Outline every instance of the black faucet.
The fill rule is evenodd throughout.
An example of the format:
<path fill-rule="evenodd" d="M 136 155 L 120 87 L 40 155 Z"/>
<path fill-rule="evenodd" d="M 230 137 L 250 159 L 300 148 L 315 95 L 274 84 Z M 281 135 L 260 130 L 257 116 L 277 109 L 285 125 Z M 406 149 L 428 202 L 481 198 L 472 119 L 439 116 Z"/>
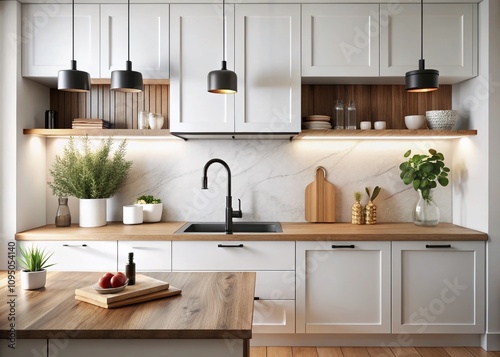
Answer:
<path fill-rule="evenodd" d="M 227 171 L 228 177 L 228 186 L 226 199 L 225 218 L 225 234 L 233 234 L 232 226 L 233 226 L 232 218 L 242 218 L 241 204 L 241 200 L 238 199 L 239 203 L 239 209 L 234 212 L 232 208 L 231 185 L 231 172 L 229 167 L 226 162 L 217 158 L 215 158 L 208 161 L 205 165 L 203 171 L 202 185 L 202 189 L 208 189 L 208 180 L 207 171 L 209 167 L 212 163 L 219 163 L 225 167 Z"/>

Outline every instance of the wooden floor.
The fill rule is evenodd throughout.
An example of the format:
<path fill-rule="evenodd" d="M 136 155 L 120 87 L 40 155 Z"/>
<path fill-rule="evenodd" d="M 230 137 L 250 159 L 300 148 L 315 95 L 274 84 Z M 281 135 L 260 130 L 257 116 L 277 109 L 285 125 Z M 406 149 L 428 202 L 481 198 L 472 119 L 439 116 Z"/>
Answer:
<path fill-rule="evenodd" d="M 487 352 L 481 348 L 477 347 L 399 347 L 394 348 L 378 347 L 251 347 L 250 357 L 500 357 L 500 352 Z"/>

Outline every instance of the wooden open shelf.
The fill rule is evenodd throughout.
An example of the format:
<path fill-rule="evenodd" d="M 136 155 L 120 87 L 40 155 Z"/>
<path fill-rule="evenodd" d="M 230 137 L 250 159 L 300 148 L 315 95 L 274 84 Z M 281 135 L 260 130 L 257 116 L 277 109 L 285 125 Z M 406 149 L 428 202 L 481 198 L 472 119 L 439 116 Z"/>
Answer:
<path fill-rule="evenodd" d="M 425 129 L 419 130 L 397 129 L 375 130 L 302 130 L 293 140 L 310 139 L 399 139 L 417 139 L 421 138 L 438 139 L 453 139 L 468 136 L 472 136 L 477 135 L 477 130 L 433 130 Z"/>
<path fill-rule="evenodd" d="M 317 139 L 360 139 L 379 139 L 383 140 L 388 139 L 417 139 L 421 138 L 438 139 L 454 139 L 462 137 L 477 135 L 477 130 L 430 130 L 426 129 L 420 130 L 394 129 L 388 129 L 386 130 L 303 130 L 292 140 Z M 156 130 L 146 129 L 48 129 L 35 128 L 31 129 L 23 129 L 23 134 L 50 137 L 91 136 L 99 136 L 106 137 L 110 136 L 129 137 L 151 137 L 173 139 L 178 137 L 171 135 L 169 129 L 160 129 Z"/>

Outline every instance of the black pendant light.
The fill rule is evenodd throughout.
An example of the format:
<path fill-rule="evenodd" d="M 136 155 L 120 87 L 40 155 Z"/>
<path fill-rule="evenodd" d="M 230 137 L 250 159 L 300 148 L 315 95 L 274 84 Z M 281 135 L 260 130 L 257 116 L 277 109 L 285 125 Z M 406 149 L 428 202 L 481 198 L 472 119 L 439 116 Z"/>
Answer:
<path fill-rule="evenodd" d="M 111 90 L 115 91 L 124 92 L 142 92 L 143 88 L 143 81 L 142 74 L 136 71 L 132 71 L 132 63 L 130 60 L 130 0 L 128 0 L 128 58 L 126 62 L 126 70 L 116 70 L 111 73 Z"/>
<path fill-rule="evenodd" d="M 437 90 L 439 87 L 438 79 L 439 77 L 439 71 L 432 69 L 425 69 L 425 61 L 423 57 L 423 0 L 421 0 L 421 25 L 420 23 L 421 31 L 421 58 L 419 61 L 419 69 L 407 72 L 405 77 L 406 91 L 409 92 L 428 92 Z"/>
<path fill-rule="evenodd" d="M 221 70 L 215 70 L 210 72 L 207 78 L 208 88 L 207 90 L 212 93 L 223 94 L 233 94 L 237 92 L 237 77 L 236 73 L 226 68 L 227 64 L 225 58 L 225 1 L 223 0 L 223 11 L 222 15 L 223 29 L 223 50 L 222 57 L 223 57 Z"/>
<path fill-rule="evenodd" d="M 60 70 L 58 73 L 58 89 L 62 91 L 81 92 L 86 92 L 90 91 L 90 74 L 86 72 L 77 70 L 77 64 L 74 58 L 74 0 L 72 2 L 72 52 L 71 69 L 67 70 Z"/>

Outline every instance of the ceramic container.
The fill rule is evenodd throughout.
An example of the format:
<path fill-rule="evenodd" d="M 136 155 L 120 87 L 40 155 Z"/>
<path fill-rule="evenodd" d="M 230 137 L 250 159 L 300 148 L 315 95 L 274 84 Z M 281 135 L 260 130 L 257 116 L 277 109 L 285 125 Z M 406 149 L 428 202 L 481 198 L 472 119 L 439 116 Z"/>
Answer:
<path fill-rule="evenodd" d="M 127 205 L 123 206 L 123 223 L 126 224 L 139 224 L 143 223 L 143 206 L 139 205 Z"/>
<path fill-rule="evenodd" d="M 374 122 L 374 128 L 377 130 L 382 130 L 386 129 L 386 122 L 384 121 L 378 121 Z"/>
<path fill-rule="evenodd" d="M 371 122 L 369 121 L 361 121 L 360 124 L 360 129 L 363 130 L 367 130 L 371 129 Z"/>
<path fill-rule="evenodd" d="M 453 110 L 433 110 L 426 112 L 426 122 L 429 129 L 440 130 L 451 130 L 455 125 L 457 120 L 458 114 L 457 116 L 457 111 Z"/>
<path fill-rule="evenodd" d="M 159 222 L 161 219 L 163 207 L 163 203 L 160 203 L 156 204 L 137 204 L 138 206 L 142 206 L 143 210 L 143 222 Z"/>
<path fill-rule="evenodd" d="M 425 122 L 425 116 L 423 115 L 407 115 L 409 116 L 405 116 L 405 124 L 408 130 L 409 129 L 421 129 L 423 126 Z"/>

